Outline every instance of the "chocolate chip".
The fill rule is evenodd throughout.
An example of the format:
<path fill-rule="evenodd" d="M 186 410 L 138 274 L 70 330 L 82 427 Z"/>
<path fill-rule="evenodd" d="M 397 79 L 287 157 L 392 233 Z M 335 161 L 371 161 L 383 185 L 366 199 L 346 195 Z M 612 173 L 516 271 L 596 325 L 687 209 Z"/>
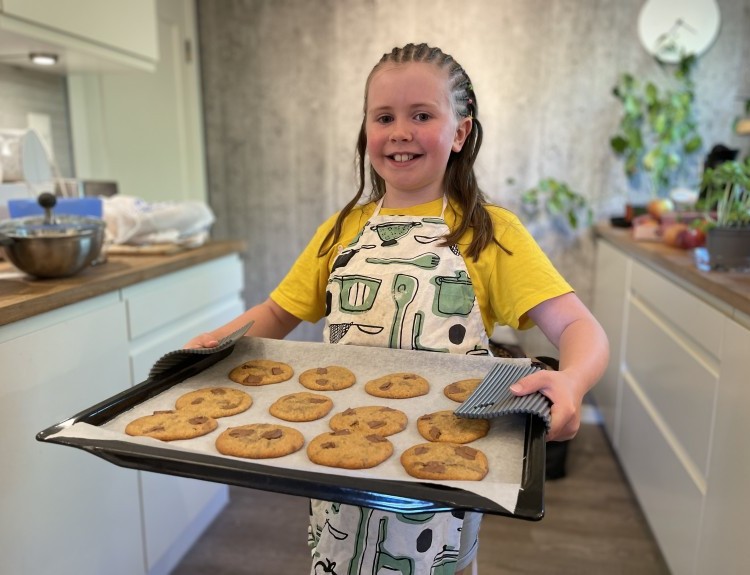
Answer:
<path fill-rule="evenodd" d="M 346 435 L 350 435 L 350 430 L 346 429 L 341 429 L 343 430 L 339 430 L 331 432 L 331 435 L 334 436 Z"/>
<path fill-rule="evenodd" d="M 282 369 L 278 367 L 274 367 L 271 369 L 271 373 L 274 375 L 278 375 L 282 373 Z"/>
<path fill-rule="evenodd" d="M 204 398 L 200 397 L 199 397 L 192 400 L 191 405 L 197 405 L 201 404 L 204 400 Z"/>
<path fill-rule="evenodd" d="M 322 403 L 326 403 L 327 401 L 326 399 L 314 398 L 308 398 L 307 401 L 307 403 L 316 404 Z"/>
<path fill-rule="evenodd" d="M 365 437 L 367 440 L 373 443 L 378 443 L 388 441 L 386 439 L 379 435 L 374 434 L 370 434 Z"/>
<path fill-rule="evenodd" d="M 321 378 L 315 380 L 315 383 L 320 386 L 324 386 L 328 385 L 329 381 L 327 379 Z"/>
<path fill-rule="evenodd" d="M 275 429 L 270 431 L 269 431 L 262 434 L 261 437 L 268 440 L 281 438 L 283 436 L 283 432 L 279 429 Z"/>
<path fill-rule="evenodd" d="M 437 440 L 441 437 L 441 432 L 438 428 L 433 426 L 428 431 L 428 435 L 431 440 Z"/>
<path fill-rule="evenodd" d="M 253 384 L 255 383 L 259 383 L 263 380 L 261 376 L 253 375 L 249 375 L 249 376 L 245 378 L 244 383 L 249 383 Z"/>
<path fill-rule="evenodd" d="M 382 427 L 386 425 L 386 422 L 381 420 L 377 420 L 379 421 L 371 421 L 366 424 L 372 429 L 376 429 Z"/>
<path fill-rule="evenodd" d="M 337 447 L 335 442 L 326 442 L 322 444 L 321 443 L 321 448 L 324 449 L 329 449 Z"/>
<path fill-rule="evenodd" d="M 201 425 L 207 422 L 208 418 L 204 416 L 197 416 L 195 417 L 191 418 L 187 421 L 192 425 Z"/>
<path fill-rule="evenodd" d="M 468 460 L 476 460 L 477 451 L 475 449 L 465 446 L 460 446 L 455 448 L 456 455 Z"/>
<path fill-rule="evenodd" d="M 423 466 L 423 470 L 427 472 L 440 474 L 445 473 L 445 466 L 443 463 L 435 461 L 428 461 Z"/>
<path fill-rule="evenodd" d="M 226 394 L 226 390 L 222 388 L 214 388 L 211 390 L 211 394 L 214 395 L 224 395 Z"/>
<path fill-rule="evenodd" d="M 317 368 L 316 371 L 317 374 L 327 374 L 328 372 L 327 368 L 323 367 L 321 368 Z"/>
<path fill-rule="evenodd" d="M 429 452 L 430 450 L 429 448 L 422 446 L 414 448 L 414 454 L 417 455 L 421 455 Z"/>
<path fill-rule="evenodd" d="M 389 381 L 389 382 L 384 383 L 379 386 L 379 389 L 384 390 L 384 391 L 390 389 L 393 385 L 393 383 Z"/>
<path fill-rule="evenodd" d="M 348 416 L 357 414 L 355 410 L 351 408 L 347 408 L 342 414 L 342 415 Z"/>

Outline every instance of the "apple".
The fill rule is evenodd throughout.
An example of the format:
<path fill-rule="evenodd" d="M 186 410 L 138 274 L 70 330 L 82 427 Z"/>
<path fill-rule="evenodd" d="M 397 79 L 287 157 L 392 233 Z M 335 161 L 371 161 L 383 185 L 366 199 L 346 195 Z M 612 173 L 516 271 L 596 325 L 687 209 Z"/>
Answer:
<path fill-rule="evenodd" d="M 664 213 L 665 214 L 674 211 L 674 202 L 668 198 L 657 198 L 649 201 L 647 205 L 647 212 L 653 217 L 659 221 Z"/>
<path fill-rule="evenodd" d="M 705 245 L 706 239 L 706 235 L 704 231 L 697 227 L 689 227 L 681 233 L 678 240 L 681 248 L 686 249 L 691 249 Z"/>
<path fill-rule="evenodd" d="M 706 235 L 704 231 L 701 227 L 687 224 L 682 222 L 676 222 L 664 226 L 662 230 L 662 241 L 669 246 L 684 249 L 691 249 L 705 245 Z"/>
<path fill-rule="evenodd" d="M 665 226 L 662 232 L 662 241 L 666 244 L 673 247 L 680 247 L 680 236 L 686 232 L 689 228 L 688 224 L 677 222 Z"/>

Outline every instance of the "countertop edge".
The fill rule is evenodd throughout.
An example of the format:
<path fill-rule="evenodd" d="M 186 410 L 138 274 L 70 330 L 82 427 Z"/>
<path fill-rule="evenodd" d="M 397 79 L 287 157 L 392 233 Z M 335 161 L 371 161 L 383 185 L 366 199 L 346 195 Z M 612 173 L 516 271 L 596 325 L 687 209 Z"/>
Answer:
<path fill-rule="evenodd" d="M 8 273 L 0 281 L 0 326 L 12 323 L 101 295 L 235 253 L 240 255 L 247 249 L 243 241 L 211 241 L 197 248 L 187 249 L 172 254 L 160 255 L 109 255 L 106 262 L 98 266 L 93 266 L 70 278 L 38 280 L 20 273 L 9 263 L 0 263 L 0 271 Z"/>
<path fill-rule="evenodd" d="M 646 241 L 636 241 L 632 239 L 629 229 L 614 228 L 607 224 L 599 224 L 594 227 L 594 236 L 604 239 L 645 265 L 672 277 L 696 295 L 714 307 L 744 324 L 750 313 L 750 275 L 737 272 L 700 271 L 695 265 L 692 251 L 673 248 L 660 242 Z M 724 305 L 718 307 L 716 299 Z"/>

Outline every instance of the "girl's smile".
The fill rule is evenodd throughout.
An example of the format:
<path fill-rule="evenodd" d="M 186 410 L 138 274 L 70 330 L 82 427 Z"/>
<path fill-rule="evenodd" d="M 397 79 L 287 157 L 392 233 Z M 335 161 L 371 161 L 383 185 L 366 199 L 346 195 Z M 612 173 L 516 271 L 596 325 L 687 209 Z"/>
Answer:
<path fill-rule="evenodd" d="M 471 127 L 471 118 L 456 118 L 451 101 L 447 73 L 431 64 L 410 63 L 387 65 L 372 75 L 367 94 L 366 129 L 368 155 L 373 168 L 386 182 L 385 207 L 402 207 L 430 201 L 443 195 L 443 180 L 448 160 L 452 151 L 460 151 Z"/>

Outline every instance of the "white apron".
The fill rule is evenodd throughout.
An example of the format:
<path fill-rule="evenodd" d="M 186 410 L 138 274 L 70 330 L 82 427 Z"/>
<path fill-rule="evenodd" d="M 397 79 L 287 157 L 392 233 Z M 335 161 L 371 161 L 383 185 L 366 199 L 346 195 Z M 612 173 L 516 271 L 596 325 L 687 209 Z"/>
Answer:
<path fill-rule="evenodd" d="M 444 197 L 441 217 L 380 215 L 382 200 L 360 233 L 336 259 L 328 282 L 324 336 L 325 342 L 490 356 L 488 340 L 465 263 L 457 247 L 437 245 L 450 232 L 443 218 L 447 201 Z M 312 499 L 309 543 L 313 551 L 312 574 L 369 575 L 401 573 L 405 575 L 452 575 L 456 568 L 464 522 L 464 512 L 401 514 Z M 476 543 L 473 537 L 464 546 Z"/>

